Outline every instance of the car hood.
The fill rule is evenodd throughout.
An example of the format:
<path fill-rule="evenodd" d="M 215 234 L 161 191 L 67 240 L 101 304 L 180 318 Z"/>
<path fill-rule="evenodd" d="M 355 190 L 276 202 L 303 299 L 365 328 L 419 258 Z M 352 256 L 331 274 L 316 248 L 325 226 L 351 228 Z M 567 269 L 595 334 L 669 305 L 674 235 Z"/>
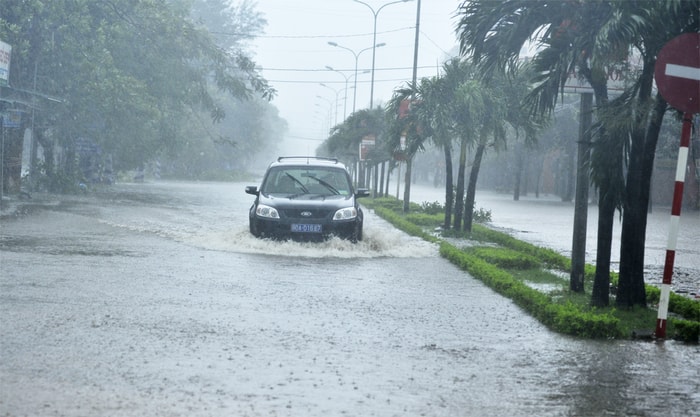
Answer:
<path fill-rule="evenodd" d="M 311 194 L 293 195 L 292 197 L 260 194 L 259 199 L 259 203 L 274 207 L 288 207 L 331 208 L 342 208 L 349 207 L 354 205 L 354 196 L 350 195 L 346 196 L 340 195 L 323 196 L 316 194 Z"/>

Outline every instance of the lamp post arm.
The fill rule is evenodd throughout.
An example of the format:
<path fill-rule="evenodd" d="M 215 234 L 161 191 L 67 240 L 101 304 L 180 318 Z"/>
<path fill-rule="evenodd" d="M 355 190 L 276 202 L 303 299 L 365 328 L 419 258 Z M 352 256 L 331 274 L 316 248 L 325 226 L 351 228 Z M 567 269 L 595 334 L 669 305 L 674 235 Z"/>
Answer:
<path fill-rule="evenodd" d="M 390 5 L 400 3 L 406 2 L 412 0 L 399 0 L 386 3 L 379 7 L 376 11 L 372 6 L 365 2 L 360 0 L 352 0 L 357 3 L 362 4 L 370 9 L 370 10 L 373 15 L 373 42 L 371 83 L 370 104 L 370 109 L 374 108 L 373 107 L 374 84 L 375 76 L 376 48 L 377 24 L 377 18 L 380 11 L 384 8 Z"/>

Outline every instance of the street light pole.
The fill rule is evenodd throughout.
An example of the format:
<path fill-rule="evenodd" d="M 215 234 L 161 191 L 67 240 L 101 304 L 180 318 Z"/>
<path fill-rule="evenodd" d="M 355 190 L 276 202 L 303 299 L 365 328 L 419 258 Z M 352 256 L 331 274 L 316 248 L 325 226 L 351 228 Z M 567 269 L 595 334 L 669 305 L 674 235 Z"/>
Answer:
<path fill-rule="evenodd" d="M 403 0 L 393 1 L 385 4 L 381 6 L 376 10 L 370 5 L 360 0 L 352 0 L 358 3 L 362 4 L 369 8 L 372 13 L 374 18 L 373 27 L 373 45 L 376 45 L 373 49 L 372 57 L 371 80 L 370 108 L 371 110 L 373 107 L 373 94 L 374 90 L 375 70 L 376 47 L 377 23 L 377 18 L 380 11 L 385 7 L 394 4 L 402 3 L 407 2 L 413 0 Z"/>
<path fill-rule="evenodd" d="M 341 72 L 336 70 L 330 66 L 326 66 L 325 68 L 331 71 L 339 73 L 345 79 L 344 96 L 344 107 L 343 120 L 344 122 L 346 118 L 347 102 L 347 92 L 349 77 L 345 75 L 345 74 Z"/>
<path fill-rule="evenodd" d="M 338 111 L 338 105 L 339 99 L 338 95 L 341 90 L 336 90 L 329 86 L 323 83 L 318 83 L 322 86 L 329 89 L 335 93 L 335 121 L 334 119 L 335 125 L 337 125 Z"/>
<path fill-rule="evenodd" d="M 328 130 L 330 133 L 331 126 L 330 128 L 331 123 L 332 113 L 332 104 L 330 100 L 320 95 L 316 95 L 316 97 L 323 100 L 327 102 L 329 107 L 328 108 Z"/>
<path fill-rule="evenodd" d="M 344 105 L 343 122 L 347 117 L 347 106 L 348 88 L 348 84 L 350 79 L 357 76 L 355 74 L 347 75 L 340 71 L 335 69 L 329 65 L 324 67 L 329 70 L 340 74 L 345 80 L 345 84 L 344 93 L 345 91 L 344 100 Z M 362 74 L 371 72 L 368 70 L 364 70 Z M 352 88 L 356 88 L 356 86 Z"/>
<path fill-rule="evenodd" d="M 357 79 L 358 63 L 358 59 L 360 54 L 368 50 L 377 48 L 378 47 L 382 47 L 386 45 L 385 43 L 376 44 L 370 47 L 363 49 L 356 53 L 353 49 L 340 45 L 335 42 L 329 42 L 328 43 L 329 45 L 350 51 L 353 55 L 355 59 L 355 67 L 354 71 L 355 81 L 355 85 L 354 83 L 355 88 L 353 100 L 353 113 L 355 112 L 356 106 Z"/>

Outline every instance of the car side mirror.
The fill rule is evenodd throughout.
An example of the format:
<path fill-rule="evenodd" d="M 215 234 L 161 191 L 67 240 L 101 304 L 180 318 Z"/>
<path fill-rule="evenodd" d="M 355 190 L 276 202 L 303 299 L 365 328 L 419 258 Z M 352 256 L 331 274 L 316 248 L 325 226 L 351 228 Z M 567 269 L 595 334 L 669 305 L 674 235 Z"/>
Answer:
<path fill-rule="evenodd" d="M 356 190 L 355 196 L 358 198 L 364 197 L 368 197 L 370 194 L 369 190 L 365 188 L 360 188 Z"/>
<path fill-rule="evenodd" d="M 257 186 L 246 186 L 245 191 L 247 194 L 256 195 L 256 196 L 259 195 L 259 191 Z"/>

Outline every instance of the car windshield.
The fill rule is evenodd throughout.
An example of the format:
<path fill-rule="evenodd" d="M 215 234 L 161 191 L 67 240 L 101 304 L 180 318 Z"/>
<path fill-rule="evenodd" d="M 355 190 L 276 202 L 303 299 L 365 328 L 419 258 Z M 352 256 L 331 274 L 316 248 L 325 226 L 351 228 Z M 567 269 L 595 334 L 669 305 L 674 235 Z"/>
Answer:
<path fill-rule="evenodd" d="M 262 192 L 266 194 L 283 194 L 289 196 L 297 196 L 308 194 L 323 196 L 330 196 L 337 195 L 346 196 L 350 194 L 351 190 L 347 175 L 344 170 L 319 167 L 280 167 L 271 169 L 262 187 Z"/>

